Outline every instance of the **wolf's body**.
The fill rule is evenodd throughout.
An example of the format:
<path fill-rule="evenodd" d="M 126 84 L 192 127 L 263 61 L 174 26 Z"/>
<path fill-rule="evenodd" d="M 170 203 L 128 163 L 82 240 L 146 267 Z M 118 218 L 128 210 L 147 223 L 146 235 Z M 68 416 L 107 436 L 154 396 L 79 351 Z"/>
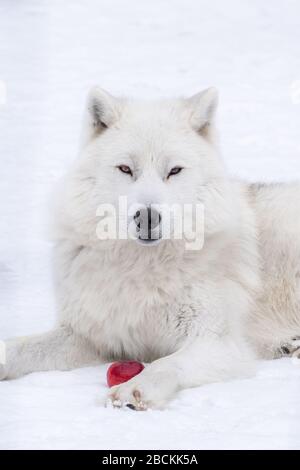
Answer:
<path fill-rule="evenodd" d="M 0 370 L 3 378 L 14 378 L 36 370 L 68 369 L 105 360 L 130 358 L 151 363 L 141 374 L 125 384 L 111 389 L 109 396 L 114 406 L 130 405 L 138 409 L 161 406 L 179 389 L 252 374 L 256 358 L 272 358 L 295 351 L 299 345 L 300 323 L 300 226 L 299 210 L 300 185 L 251 185 L 229 179 L 218 155 L 213 122 L 216 100 L 215 91 L 209 90 L 190 99 L 158 103 L 133 103 L 114 99 L 104 92 L 96 90 L 90 96 L 81 154 L 63 185 L 55 218 L 56 251 L 54 267 L 58 307 L 57 327 L 46 334 L 7 341 L 7 362 Z M 202 250 L 188 251 L 180 240 L 163 240 L 158 245 L 146 247 L 131 240 L 99 241 L 96 236 L 96 210 L 98 204 L 105 202 L 116 204 L 118 195 L 126 195 L 130 201 L 146 204 L 166 202 L 183 204 L 200 201 L 205 206 L 205 242 Z M 182 174 L 167 177 L 170 167 L 183 166 Z M 124 163 L 132 168 L 132 175 L 122 174 L 117 168 Z"/>

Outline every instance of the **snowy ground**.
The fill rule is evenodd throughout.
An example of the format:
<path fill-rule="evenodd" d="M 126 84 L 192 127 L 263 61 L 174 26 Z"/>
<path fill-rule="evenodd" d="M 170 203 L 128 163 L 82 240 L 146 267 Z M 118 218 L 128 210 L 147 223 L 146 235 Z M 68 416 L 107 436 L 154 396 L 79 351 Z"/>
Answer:
<path fill-rule="evenodd" d="M 7 103 L 0 106 L 0 147 L 1 169 L 0 204 L 0 338 L 43 331 L 52 325 L 55 313 L 51 280 L 51 245 L 46 236 L 47 209 L 55 183 L 73 159 L 76 152 L 82 107 L 87 89 L 96 82 L 114 93 L 151 97 L 190 94 L 210 85 L 218 86 L 221 96 L 219 122 L 222 132 L 222 148 L 231 173 L 250 179 L 271 180 L 300 178 L 300 5 L 298 0 L 168 0 L 87 0 L 83 1 L 27 0 L 20 2 L 0 1 L 0 104 L 3 100 L 2 85 L 7 87 Z M 182 392 L 165 411 L 138 412 L 106 410 L 99 403 L 105 395 L 105 365 L 66 373 L 54 372 L 34 374 L 15 381 L 0 383 L 0 448 L 300 448 L 300 369 L 288 359 L 260 364 L 257 376 L 253 379 L 213 385 Z"/>

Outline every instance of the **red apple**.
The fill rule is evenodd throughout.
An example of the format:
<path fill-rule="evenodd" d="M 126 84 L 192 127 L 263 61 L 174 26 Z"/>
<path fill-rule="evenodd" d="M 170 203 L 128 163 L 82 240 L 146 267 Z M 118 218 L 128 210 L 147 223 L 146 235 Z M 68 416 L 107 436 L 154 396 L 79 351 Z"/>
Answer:
<path fill-rule="evenodd" d="M 144 369 L 144 365 L 138 362 L 134 361 L 122 361 L 111 364 L 107 371 L 107 383 L 109 387 L 120 384 L 126 382 L 132 378 L 137 375 Z"/>

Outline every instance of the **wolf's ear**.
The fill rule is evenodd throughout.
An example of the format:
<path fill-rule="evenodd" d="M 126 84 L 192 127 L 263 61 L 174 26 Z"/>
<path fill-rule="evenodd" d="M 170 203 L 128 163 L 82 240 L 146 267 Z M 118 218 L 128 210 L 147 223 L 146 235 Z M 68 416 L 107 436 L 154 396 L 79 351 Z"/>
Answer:
<path fill-rule="evenodd" d="M 88 95 L 87 106 L 89 112 L 92 119 L 92 123 L 95 128 L 106 128 L 110 126 L 117 118 L 118 100 L 111 95 L 109 93 L 98 87 L 93 87 L 90 91 Z"/>
<path fill-rule="evenodd" d="M 191 110 L 191 124 L 194 129 L 198 132 L 205 136 L 206 136 L 212 123 L 213 123 L 218 103 L 218 93 L 217 88 L 211 87 L 195 95 L 188 99 L 189 106 Z"/>
<path fill-rule="evenodd" d="M 88 95 L 84 119 L 81 142 L 82 146 L 89 142 L 94 137 L 107 128 L 109 128 L 118 118 L 119 112 L 119 101 L 107 92 L 96 86 L 91 89 Z"/>

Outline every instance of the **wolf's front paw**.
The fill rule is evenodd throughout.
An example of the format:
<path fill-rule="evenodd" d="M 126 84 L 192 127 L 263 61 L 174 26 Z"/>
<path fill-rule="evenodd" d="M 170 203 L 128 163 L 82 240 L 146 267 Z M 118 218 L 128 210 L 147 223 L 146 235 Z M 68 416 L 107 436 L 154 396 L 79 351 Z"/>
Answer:
<path fill-rule="evenodd" d="M 296 336 L 286 343 L 283 344 L 280 349 L 280 356 L 288 356 L 292 357 L 296 359 L 300 359 L 300 337 Z"/>
<path fill-rule="evenodd" d="M 137 411 L 144 411 L 150 408 L 155 409 L 163 407 L 168 400 L 175 392 L 178 388 L 177 380 L 174 374 L 161 370 L 157 371 L 149 365 L 142 373 L 125 383 L 112 387 L 109 393 L 106 405 L 116 408 L 128 407 Z"/>

